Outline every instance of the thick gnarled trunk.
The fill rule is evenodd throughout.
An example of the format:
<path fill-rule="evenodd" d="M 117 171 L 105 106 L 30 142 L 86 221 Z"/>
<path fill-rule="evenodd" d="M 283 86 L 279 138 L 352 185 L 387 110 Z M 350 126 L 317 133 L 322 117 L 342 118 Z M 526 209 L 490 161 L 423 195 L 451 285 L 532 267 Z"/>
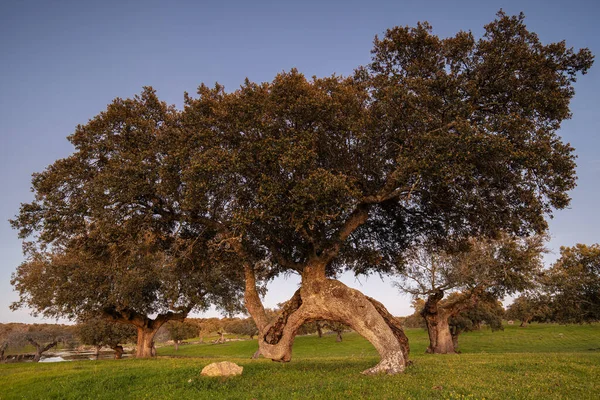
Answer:
<path fill-rule="evenodd" d="M 264 357 L 277 361 L 287 362 L 291 360 L 293 342 L 298 330 L 305 321 L 328 320 L 340 322 L 349 326 L 371 343 L 380 354 L 381 360 L 377 365 L 363 372 L 365 374 L 387 373 L 392 374 L 403 372 L 407 364 L 408 350 L 408 341 L 399 323 L 385 308 L 382 304 L 368 297 L 336 280 L 326 278 L 323 265 L 305 267 L 301 287 L 284 306 L 277 320 L 267 325 L 263 305 L 255 294 L 256 289 L 251 279 L 246 281 L 246 304 L 260 331 L 258 340 L 260 352 Z M 250 273 L 247 268 L 246 275 Z"/>
<path fill-rule="evenodd" d="M 451 314 L 442 308 L 439 303 L 445 294 L 440 290 L 429 296 L 421 313 L 426 323 L 430 343 L 426 351 L 427 353 L 440 354 L 456 353 L 455 341 L 451 333 L 449 322 Z"/>
<path fill-rule="evenodd" d="M 442 314 L 437 314 L 437 315 L 426 318 L 427 327 L 430 343 L 426 351 L 427 353 L 440 354 L 456 353 L 455 342 L 451 333 L 449 325 L 448 318 Z"/>
<path fill-rule="evenodd" d="M 33 362 L 39 362 L 41 359 L 42 354 L 51 348 L 57 345 L 58 343 L 56 340 L 46 345 L 40 344 L 35 341 L 31 339 L 27 339 L 36 349 L 35 356 L 34 354 Z"/>
<path fill-rule="evenodd" d="M 136 354 L 136 358 L 148 358 L 156 356 L 156 351 L 154 343 L 154 337 L 156 333 L 160 327 L 154 327 L 150 328 L 142 326 L 144 327 L 137 327 L 137 339 Z"/>
<path fill-rule="evenodd" d="M 114 308 L 107 308 L 102 311 L 106 317 L 118 322 L 130 324 L 137 328 L 136 358 L 148 358 L 156 356 L 156 349 L 154 345 L 154 336 L 162 325 L 169 321 L 183 321 L 187 316 L 188 312 L 193 308 L 191 304 L 181 311 L 176 313 L 169 311 L 163 314 L 159 314 L 154 320 L 131 309 L 118 310 Z"/>

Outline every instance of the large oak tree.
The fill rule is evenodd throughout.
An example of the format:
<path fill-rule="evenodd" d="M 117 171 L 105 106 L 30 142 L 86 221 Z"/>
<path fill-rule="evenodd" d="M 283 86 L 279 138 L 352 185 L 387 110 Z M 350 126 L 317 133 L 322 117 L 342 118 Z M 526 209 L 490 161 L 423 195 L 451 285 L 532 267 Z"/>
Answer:
<path fill-rule="evenodd" d="M 577 73 L 585 73 L 594 60 L 588 50 L 573 51 L 562 42 L 543 45 L 535 34 L 525 28 L 523 15 L 512 17 L 500 13 L 479 40 L 464 31 L 448 39 L 437 38 L 427 24 L 389 29 L 383 38 L 375 40 L 372 63 L 351 77 L 306 78 L 295 70 L 280 74 L 271 82 L 258 84 L 247 81 L 239 90 L 228 94 L 221 86 L 199 88 L 198 98 L 186 98 L 181 142 L 189 153 L 180 152 L 187 205 L 199 219 L 219 232 L 223 249 L 237 254 L 246 271 L 246 305 L 260 330 L 259 343 L 262 354 L 275 360 L 290 361 L 293 337 L 306 320 L 328 319 L 345 323 L 368 339 L 381 354 L 381 363 L 366 372 L 400 373 L 406 364 L 408 345 L 402 329 L 381 304 L 334 279 L 336 274 L 346 268 L 358 273 L 385 272 L 395 265 L 399 254 L 421 237 L 441 244 L 448 238 L 497 234 L 498 229 L 518 235 L 546 230 L 545 216 L 569 203 L 567 191 L 575 186 L 574 150 L 556 134 L 563 120 L 570 117 L 569 106 Z M 266 277 L 293 271 L 302 277 L 301 287 L 283 308 L 279 319 L 269 324 L 254 286 L 257 274 Z"/>

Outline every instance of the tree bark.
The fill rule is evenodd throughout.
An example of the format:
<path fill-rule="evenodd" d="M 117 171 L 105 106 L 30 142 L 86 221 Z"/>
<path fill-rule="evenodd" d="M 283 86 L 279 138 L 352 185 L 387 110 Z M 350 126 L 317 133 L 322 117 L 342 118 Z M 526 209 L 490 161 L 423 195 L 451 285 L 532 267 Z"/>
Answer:
<path fill-rule="evenodd" d="M 95 357 L 96 360 L 99 360 L 100 350 L 103 347 L 101 346 L 96 346 L 96 350 Z"/>
<path fill-rule="evenodd" d="M 429 296 L 421 313 L 426 323 L 430 343 L 426 351 L 427 353 L 440 354 L 456 353 L 456 351 L 450 330 L 449 323 L 450 314 L 440 307 L 439 303 L 444 295 L 443 291 L 440 290 Z"/>
<path fill-rule="evenodd" d="M 154 327 L 150 328 L 142 326 L 143 327 L 137 327 L 137 337 L 136 354 L 136 358 L 152 358 L 155 354 L 154 341 L 154 337 L 156 333 L 160 327 Z"/>
<path fill-rule="evenodd" d="M 320 321 L 315 321 L 317 332 L 319 338 L 322 338 L 323 333 L 322 331 L 322 327 Z"/>
<path fill-rule="evenodd" d="M 304 267 L 301 287 L 283 307 L 278 319 L 270 324 L 261 326 L 264 309 L 257 296 L 246 296 L 246 305 L 251 316 L 260 315 L 255 320 L 260 332 L 258 339 L 261 355 L 276 361 L 287 362 L 291 360 L 293 342 L 297 332 L 304 322 L 312 320 L 328 320 L 337 321 L 349 326 L 371 343 L 380 354 L 381 360 L 377 365 L 363 372 L 365 374 L 387 373 L 392 374 L 403 372 L 407 364 L 408 351 L 408 341 L 399 322 L 388 312 L 382 304 L 339 282 L 325 277 L 325 265 L 314 264 Z M 252 295 L 256 288 L 249 287 L 247 279 L 246 284 L 246 292 Z"/>
<path fill-rule="evenodd" d="M 460 333 L 460 332 L 457 331 L 456 333 L 452 334 L 452 341 L 455 351 L 456 352 L 458 353 L 459 352 L 458 347 L 458 337 Z"/>
<path fill-rule="evenodd" d="M 134 325 L 137 329 L 137 335 L 136 358 L 147 358 L 156 356 L 156 349 L 154 343 L 154 337 L 156 333 L 162 325 L 169 321 L 183 321 L 194 305 L 189 305 L 180 312 L 175 313 L 170 311 L 163 314 L 159 314 L 154 320 L 131 309 L 118 310 L 114 308 L 107 308 L 103 310 L 105 316 L 115 321 Z"/>
<path fill-rule="evenodd" d="M 39 362 L 41 358 L 42 354 L 51 348 L 57 345 L 59 343 L 55 340 L 45 346 L 44 346 L 31 339 L 26 339 L 36 348 L 36 352 L 33 359 L 33 362 Z"/>
<path fill-rule="evenodd" d="M 526 327 L 531 319 L 531 317 L 526 317 L 521 320 L 520 327 Z"/>
<path fill-rule="evenodd" d="M 178 351 L 179 347 L 179 340 L 174 340 L 174 350 L 177 351 Z"/>
<path fill-rule="evenodd" d="M 4 354 L 8 346 L 8 342 L 5 342 L 0 345 L 0 363 L 4 362 L 5 359 Z"/>
<path fill-rule="evenodd" d="M 122 359 L 122 354 L 123 356 L 124 351 L 123 347 L 119 345 L 115 345 L 117 346 L 113 346 L 112 348 L 115 352 L 114 358 L 115 360 L 120 359 Z"/>
<path fill-rule="evenodd" d="M 337 331 L 339 332 L 335 332 L 337 333 L 336 342 L 342 342 L 343 338 L 342 340 L 342 333 L 341 331 Z"/>

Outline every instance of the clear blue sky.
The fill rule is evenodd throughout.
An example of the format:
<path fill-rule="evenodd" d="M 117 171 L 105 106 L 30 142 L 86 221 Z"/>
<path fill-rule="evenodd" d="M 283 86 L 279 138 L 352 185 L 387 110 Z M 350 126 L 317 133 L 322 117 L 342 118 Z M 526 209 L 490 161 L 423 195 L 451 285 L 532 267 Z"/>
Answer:
<path fill-rule="evenodd" d="M 194 94 L 198 84 L 219 82 L 232 91 L 247 77 L 254 81 L 270 80 L 280 71 L 296 67 L 306 75 L 348 74 L 357 66 L 368 62 L 373 37 L 396 25 L 414 25 L 419 21 L 429 21 L 439 36 L 449 36 L 460 30 L 471 30 L 477 36 L 500 8 L 511 14 L 525 11 L 527 25 L 545 42 L 564 40 L 575 48 L 588 47 L 600 57 L 600 6 L 593 0 L 541 1 L 344 1 L 124 1 L 24 1 L 0 2 L 0 322 L 19 321 L 27 322 L 42 321 L 29 316 L 28 310 L 12 312 L 7 308 L 17 297 L 9 283 L 11 273 L 22 260 L 20 240 L 6 221 L 17 213 L 20 203 L 31 201 L 30 175 L 73 151 L 66 138 L 76 126 L 99 114 L 114 97 L 132 97 L 145 85 L 153 86 L 163 100 L 181 106 L 184 90 Z M 597 208 L 600 191 L 600 141 L 598 115 L 600 100 L 600 64 L 599 60 L 590 73 L 578 82 L 572 108 L 574 118 L 563 125 L 561 135 L 577 149 L 579 180 L 570 209 L 557 212 L 551 226 L 550 261 L 554 259 L 561 245 L 600 242 L 600 215 Z M 400 296 L 390 283 L 375 278 L 358 280 L 343 276 L 345 282 L 380 300 L 397 316 L 411 313 L 409 298 Z M 298 280 L 292 278 L 272 283 L 266 302 L 270 307 L 290 297 Z"/>

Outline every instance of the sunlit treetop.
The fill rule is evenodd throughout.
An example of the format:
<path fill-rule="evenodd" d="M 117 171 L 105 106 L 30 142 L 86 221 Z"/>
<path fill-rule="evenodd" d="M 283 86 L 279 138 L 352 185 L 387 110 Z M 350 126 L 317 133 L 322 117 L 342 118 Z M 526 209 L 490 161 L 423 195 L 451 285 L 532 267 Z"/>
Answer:
<path fill-rule="evenodd" d="M 358 272 L 385 270 L 395 263 L 397 253 L 420 237 L 443 242 L 449 237 L 496 236 L 500 230 L 519 235 L 545 231 L 550 213 L 569 204 L 568 191 L 575 186 L 575 158 L 572 147 L 556 134 L 561 122 L 570 116 L 569 103 L 574 93 L 573 85 L 579 73 L 586 73 L 594 59 L 588 49 L 575 51 L 562 42 L 543 45 L 535 34 L 525 28 L 523 15 L 511 17 L 500 12 L 497 19 L 485 27 L 486 33 L 479 39 L 464 31 L 444 40 L 436 36 L 425 22 L 415 28 L 395 27 L 374 41 L 372 64 L 358 69 L 353 77 L 306 78 L 296 70 L 280 74 L 271 82 L 258 84 L 247 81 L 240 89 L 228 94 L 223 87 L 200 87 L 197 98 L 187 97 L 182 123 L 187 154 L 182 172 L 185 189 L 185 205 L 199 215 L 224 224 L 233 236 L 241 238 L 257 257 L 273 260 L 275 273 L 284 270 L 301 271 L 312 260 L 321 259 L 332 273 L 342 267 L 352 267 Z"/>

